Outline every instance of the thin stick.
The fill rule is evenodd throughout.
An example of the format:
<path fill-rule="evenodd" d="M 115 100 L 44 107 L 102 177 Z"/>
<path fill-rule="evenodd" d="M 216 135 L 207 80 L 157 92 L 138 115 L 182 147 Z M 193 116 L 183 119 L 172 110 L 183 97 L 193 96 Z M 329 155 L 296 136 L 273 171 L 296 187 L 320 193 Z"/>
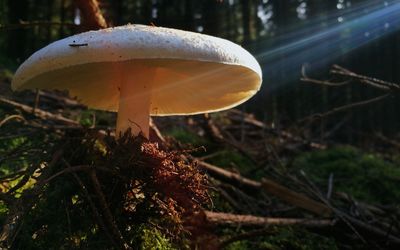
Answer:
<path fill-rule="evenodd" d="M 328 186 L 327 197 L 326 195 L 328 201 L 329 200 L 330 200 L 332 193 L 333 188 L 333 184 L 334 174 L 332 173 L 330 173 L 328 180 Z"/>
<path fill-rule="evenodd" d="M 347 219 L 345 216 L 346 214 L 339 210 L 333 207 L 328 200 L 325 199 L 319 190 L 311 180 L 307 177 L 306 173 L 302 170 L 300 172 L 302 176 L 303 176 L 307 183 L 311 188 L 311 192 L 312 192 L 323 202 L 346 224 L 359 238 L 363 243 L 367 243 L 366 241 L 356 229 Z"/>
<path fill-rule="evenodd" d="M 395 83 L 386 81 L 379 79 L 363 75 L 358 74 L 342 67 L 338 65 L 333 65 L 334 70 L 332 68 L 331 73 L 340 75 L 347 76 L 358 79 L 359 80 L 364 83 L 370 84 L 374 87 L 376 87 L 380 88 L 384 90 L 400 90 L 400 85 Z"/>
<path fill-rule="evenodd" d="M 60 115 L 56 115 L 38 108 L 33 113 L 33 108 L 28 106 L 8 99 L 4 97 L 0 96 L 0 103 L 2 103 L 10 106 L 15 107 L 25 112 L 30 114 L 34 114 L 35 116 L 45 120 L 47 119 L 62 122 L 69 125 L 74 126 L 80 126 L 80 124 L 76 121 L 66 118 Z"/>
<path fill-rule="evenodd" d="M 392 95 L 390 94 L 392 93 L 387 93 L 380 96 L 358 102 L 352 103 L 338 107 L 332 109 L 324 113 L 313 114 L 313 115 L 307 117 L 300 120 L 299 123 L 300 123 L 316 118 L 320 118 L 320 119 L 340 112 L 347 111 L 347 110 L 363 106 L 380 101 Z"/>
<path fill-rule="evenodd" d="M 303 65 L 301 71 L 302 77 L 299 79 L 304 82 L 308 82 L 323 85 L 333 87 L 338 87 L 346 85 L 352 82 L 350 81 L 336 82 L 332 82 L 328 80 L 320 80 L 311 78 L 307 76 L 306 71 L 306 67 L 307 66 Z"/>
<path fill-rule="evenodd" d="M 100 183 L 94 170 L 90 171 L 90 176 L 92 180 L 95 192 L 97 195 L 99 199 L 100 206 L 101 206 L 104 212 L 104 216 L 106 221 L 112 232 L 117 239 L 118 242 L 121 249 L 132 249 L 124 240 L 124 239 L 121 233 L 116 225 L 112 215 L 111 211 L 110 211 L 103 193 L 101 189 Z"/>
<path fill-rule="evenodd" d="M 256 191 L 261 191 L 263 190 L 289 203 L 302 208 L 310 212 L 320 215 L 325 216 L 329 216 L 331 213 L 330 209 L 322 203 L 313 200 L 302 194 L 293 191 L 271 180 L 265 179 L 261 182 L 255 181 L 244 177 L 237 173 L 234 173 L 205 162 L 197 161 L 198 166 L 202 167 L 206 170 L 211 174 L 219 178 L 230 182 L 239 187 L 244 188 L 253 192 Z"/>
<path fill-rule="evenodd" d="M 324 216 L 330 216 L 332 213 L 331 209 L 322 203 L 313 200 L 302 194 L 293 191 L 273 181 L 264 178 L 262 181 L 263 188 L 269 193 L 274 195 L 289 203 L 299 207 L 303 208 L 316 214 Z"/>
<path fill-rule="evenodd" d="M 113 171 L 107 168 L 101 167 L 95 167 L 87 165 L 80 165 L 78 166 L 71 166 L 67 168 L 66 168 L 59 172 L 53 175 L 44 181 L 46 183 L 51 181 L 57 177 L 64 174 L 69 173 L 71 173 L 81 171 L 87 171 L 95 169 L 97 170 L 101 170 L 109 173 L 113 173 Z"/>
<path fill-rule="evenodd" d="M 35 113 L 35 110 L 38 109 L 39 105 L 40 97 L 40 93 L 39 89 L 36 89 L 35 98 L 34 107 L 32 111 L 32 113 Z"/>
<path fill-rule="evenodd" d="M 117 249 L 119 248 L 118 244 L 115 241 L 114 236 L 113 238 L 105 225 L 101 215 L 100 214 L 97 209 L 95 204 L 91 198 L 91 197 L 86 187 L 80 179 L 76 173 L 72 173 L 75 179 L 81 187 L 82 191 L 83 191 L 86 198 L 89 203 L 90 206 L 94 215 L 96 221 L 100 227 L 104 232 L 109 239 L 116 248 Z"/>
<path fill-rule="evenodd" d="M 256 226 L 279 225 L 300 225 L 308 227 L 324 227 L 331 226 L 335 225 L 336 221 L 331 219 L 319 219 L 297 218 L 284 218 L 262 217 L 250 215 L 242 215 L 226 213 L 215 212 L 209 211 L 204 211 L 207 221 L 212 224 L 219 225 L 236 225 L 238 224 L 244 226 Z"/>
<path fill-rule="evenodd" d="M 9 121 L 13 119 L 15 119 L 23 121 L 27 122 L 26 121 L 26 120 L 23 116 L 19 115 L 11 115 L 9 116 L 8 116 L 1 121 L 0 122 L 0 127 L 2 126 Z"/>

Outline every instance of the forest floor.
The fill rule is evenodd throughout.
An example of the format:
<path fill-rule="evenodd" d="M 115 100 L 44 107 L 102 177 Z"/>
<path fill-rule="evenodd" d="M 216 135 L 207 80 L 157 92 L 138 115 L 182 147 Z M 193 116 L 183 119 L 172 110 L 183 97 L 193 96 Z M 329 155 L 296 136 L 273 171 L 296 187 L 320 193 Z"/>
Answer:
<path fill-rule="evenodd" d="M 0 207 L 1 241 L 3 246 L 19 249 L 33 249 L 98 248 L 105 242 L 99 235 L 99 228 L 114 241 L 114 247 L 132 245 L 139 249 L 168 249 L 197 247 L 210 249 L 400 249 L 400 143 L 384 137 L 373 137 L 368 147 L 338 144 L 333 141 L 322 142 L 308 138 L 303 131 L 278 129 L 256 119 L 253 115 L 234 109 L 209 115 L 183 117 L 153 118 L 160 149 L 180 154 L 181 158 L 190 163 L 181 163 L 188 168 L 193 164 L 207 176 L 207 193 L 211 199 L 201 204 L 200 212 L 202 221 L 199 225 L 195 244 L 190 236 L 176 239 L 174 229 L 163 230 L 162 212 L 150 220 L 146 217 L 149 212 L 146 207 L 142 217 L 132 219 L 135 224 L 126 225 L 120 220 L 119 207 L 111 202 L 114 182 L 107 180 L 107 176 L 116 169 L 105 169 L 106 175 L 97 172 L 100 183 L 91 175 L 81 175 L 80 171 L 86 169 L 86 165 L 97 160 L 92 149 L 107 151 L 99 142 L 98 136 L 111 137 L 116 114 L 88 109 L 76 101 L 59 92 L 40 91 L 38 96 L 34 91 L 13 93 L 10 88 L 12 73 L 2 69 L 0 76 Z M 152 198 L 148 206 L 167 206 L 159 211 L 175 211 L 168 206 L 176 206 Z M 133 194 L 141 203 L 148 194 L 142 190 Z M 93 182 L 99 186 L 88 187 L 87 176 L 93 177 Z M 71 154 L 71 145 L 76 149 L 84 145 L 90 145 Z M 75 163 L 68 171 L 67 160 Z M 93 200 L 100 208 L 92 207 Z M 67 143 L 78 139 L 78 144 Z M 92 144 L 86 143 L 95 137 Z M 112 164 L 119 164 L 115 158 Z M 104 190 L 104 196 L 98 190 Z"/>

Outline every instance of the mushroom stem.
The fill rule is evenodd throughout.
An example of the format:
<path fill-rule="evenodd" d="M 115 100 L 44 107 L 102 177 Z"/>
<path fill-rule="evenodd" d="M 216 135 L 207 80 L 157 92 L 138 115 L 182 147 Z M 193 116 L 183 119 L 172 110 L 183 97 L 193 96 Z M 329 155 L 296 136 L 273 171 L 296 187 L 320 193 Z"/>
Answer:
<path fill-rule="evenodd" d="M 130 63 L 123 68 L 120 86 L 120 93 L 118 114 L 117 119 L 116 132 L 117 136 L 122 136 L 130 127 L 132 135 L 137 136 L 141 131 L 146 138 L 149 138 L 149 122 L 151 99 L 151 83 L 154 77 L 155 69 L 156 68 L 145 65 L 138 65 L 134 63 Z"/>

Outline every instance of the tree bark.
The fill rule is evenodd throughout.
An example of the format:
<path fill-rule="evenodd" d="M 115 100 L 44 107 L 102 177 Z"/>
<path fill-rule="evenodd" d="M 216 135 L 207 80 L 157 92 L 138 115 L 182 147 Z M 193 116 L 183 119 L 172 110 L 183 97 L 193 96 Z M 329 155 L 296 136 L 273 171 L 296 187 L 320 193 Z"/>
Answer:
<path fill-rule="evenodd" d="M 81 11 L 82 25 L 82 29 L 85 30 L 96 30 L 104 28 L 108 27 L 107 26 L 107 24 L 102 14 L 97 0 L 74 0 L 74 2 L 77 7 Z"/>

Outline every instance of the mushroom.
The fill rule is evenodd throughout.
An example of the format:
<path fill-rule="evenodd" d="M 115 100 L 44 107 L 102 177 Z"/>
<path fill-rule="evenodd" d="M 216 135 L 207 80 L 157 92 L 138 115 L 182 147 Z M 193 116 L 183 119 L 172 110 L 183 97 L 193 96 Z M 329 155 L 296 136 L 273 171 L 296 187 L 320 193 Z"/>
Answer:
<path fill-rule="evenodd" d="M 12 90 L 36 89 L 51 89 L 68 90 L 70 94 L 88 106 L 97 109 L 118 112 L 116 130 L 118 136 L 130 128 L 133 135 L 138 135 L 141 131 L 148 139 L 149 129 L 149 116 L 189 115 L 219 111 L 233 107 L 244 102 L 256 93 L 260 89 L 262 78 L 261 68 L 255 58 L 243 48 L 227 40 L 202 34 L 166 28 L 140 25 L 128 25 L 124 26 L 82 33 L 54 42 L 35 53 L 18 68 L 12 82 Z"/>

